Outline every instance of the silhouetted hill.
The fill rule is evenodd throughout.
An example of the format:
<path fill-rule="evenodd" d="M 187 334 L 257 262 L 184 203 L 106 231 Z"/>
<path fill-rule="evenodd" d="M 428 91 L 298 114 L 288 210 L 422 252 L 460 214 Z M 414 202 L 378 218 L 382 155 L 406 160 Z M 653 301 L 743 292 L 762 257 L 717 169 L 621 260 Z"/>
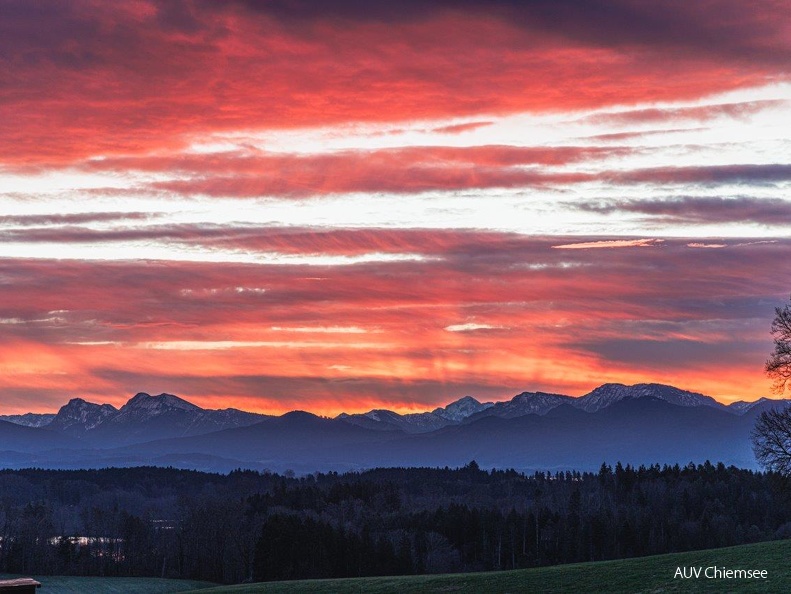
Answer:
<path fill-rule="evenodd" d="M 67 436 L 39 428 L 29 427 L 5 421 L 0 421 L 0 451 L 27 452 L 39 452 L 56 448 L 75 448 L 80 447 L 79 442 Z"/>
<path fill-rule="evenodd" d="M 708 407 L 684 408 L 653 398 L 626 399 L 596 413 L 586 413 L 570 405 L 560 405 L 545 415 L 527 415 L 511 418 L 485 417 L 471 423 L 389 443 L 386 451 L 376 453 L 386 464 L 439 466 L 461 464 L 473 458 L 484 467 L 512 467 L 520 469 L 595 469 L 603 462 L 621 461 L 634 464 L 703 462 L 708 459 L 748 467 L 755 466 L 748 439 L 752 420 Z"/>
<path fill-rule="evenodd" d="M 117 457 L 126 456 L 145 465 L 164 455 L 184 455 L 189 454 L 208 455 L 233 461 L 229 469 L 240 467 L 279 470 L 293 469 L 299 471 L 311 472 L 320 469 L 342 470 L 366 467 L 360 461 L 369 459 L 364 452 L 405 434 L 399 431 L 385 432 L 351 425 L 340 420 L 323 418 L 303 411 L 294 411 L 279 417 L 268 418 L 256 424 L 192 437 L 164 439 L 112 450 L 113 455 Z"/>

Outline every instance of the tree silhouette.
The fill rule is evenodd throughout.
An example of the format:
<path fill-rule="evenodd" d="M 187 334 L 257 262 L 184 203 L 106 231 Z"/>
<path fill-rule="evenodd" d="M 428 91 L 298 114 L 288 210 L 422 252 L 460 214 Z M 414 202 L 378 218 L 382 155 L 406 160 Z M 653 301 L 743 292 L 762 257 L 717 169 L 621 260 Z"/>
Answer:
<path fill-rule="evenodd" d="M 756 458 L 761 466 L 769 470 L 775 471 L 785 476 L 791 476 L 791 408 L 786 407 L 765 411 L 760 414 L 751 433 L 751 439 Z M 774 350 L 765 364 L 765 370 L 768 376 L 774 380 L 773 389 L 776 393 L 783 393 L 791 378 L 791 302 L 781 307 L 775 308 L 775 316 L 771 326 L 771 333 L 774 339 Z"/>
<path fill-rule="evenodd" d="M 778 393 L 782 393 L 791 379 L 791 302 L 781 307 L 775 308 L 775 317 L 771 326 L 771 333 L 774 339 L 774 351 L 766 362 L 765 369 L 768 376 L 774 380 L 773 390 Z"/>
<path fill-rule="evenodd" d="M 791 476 L 791 407 L 761 412 L 751 433 L 751 438 L 755 455 L 760 465 L 768 470 L 774 471 L 786 476 Z"/>

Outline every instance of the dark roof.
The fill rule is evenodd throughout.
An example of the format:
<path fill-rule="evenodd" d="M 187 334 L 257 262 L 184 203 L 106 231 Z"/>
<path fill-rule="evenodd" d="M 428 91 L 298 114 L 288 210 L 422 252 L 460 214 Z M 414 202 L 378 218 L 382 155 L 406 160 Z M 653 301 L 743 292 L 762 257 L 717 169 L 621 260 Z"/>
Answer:
<path fill-rule="evenodd" d="M 30 578 L 18 578 L 10 580 L 0 580 L 0 593 L 27 592 L 32 591 L 41 586 L 40 582 Z"/>

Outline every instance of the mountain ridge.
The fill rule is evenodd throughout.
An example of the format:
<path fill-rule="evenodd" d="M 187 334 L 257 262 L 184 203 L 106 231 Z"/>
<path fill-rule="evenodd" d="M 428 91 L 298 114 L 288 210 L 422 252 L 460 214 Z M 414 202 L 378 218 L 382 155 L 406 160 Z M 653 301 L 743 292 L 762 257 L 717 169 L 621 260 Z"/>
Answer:
<path fill-rule="evenodd" d="M 628 385 L 617 383 L 605 383 L 579 397 L 543 392 L 522 392 L 507 400 L 492 402 L 482 402 L 468 395 L 430 411 L 402 414 L 386 409 L 374 409 L 364 413 L 342 413 L 334 417 L 351 424 L 384 430 L 400 429 L 410 433 L 434 431 L 445 426 L 472 421 L 487 415 L 511 418 L 527 414 L 544 415 L 557 406 L 565 403 L 588 412 L 595 412 L 626 398 L 656 397 L 679 406 L 708 406 L 740 415 L 759 408 L 765 409 L 791 402 L 789 399 L 773 399 L 762 397 L 752 401 L 739 401 L 726 405 L 709 396 L 663 384 L 643 383 Z M 144 420 L 178 410 L 217 420 L 221 416 L 227 417 L 223 428 L 255 422 L 273 416 L 234 409 L 204 409 L 173 394 L 163 393 L 153 396 L 145 392 L 138 392 L 118 409 L 109 404 L 96 404 L 80 398 L 73 398 L 56 413 L 29 413 L 13 415 L 0 415 L 0 420 L 30 427 L 66 430 L 74 426 L 78 430 L 89 431 L 108 422 L 117 423 L 128 420 Z"/>
<path fill-rule="evenodd" d="M 587 412 L 594 412 L 626 398 L 634 398 L 655 397 L 675 405 L 688 407 L 697 406 L 709 406 L 720 409 L 728 408 L 711 397 L 695 392 L 684 390 L 668 385 L 653 383 L 641 383 L 630 386 L 617 383 L 606 383 L 596 388 L 587 394 L 578 398 L 575 404 Z"/>
<path fill-rule="evenodd" d="M 234 409 L 204 409 L 177 396 L 165 393 L 153 396 L 139 391 L 119 409 L 109 404 L 98 404 L 89 402 L 81 398 L 74 398 L 61 408 L 50 423 L 41 427 L 46 430 L 65 433 L 89 444 L 114 445 L 149 441 L 153 439 L 210 433 L 219 430 L 248 425 L 262 420 L 268 416 Z"/>
<path fill-rule="evenodd" d="M 350 414 L 342 413 L 335 418 L 340 419 L 348 423 L 367 428 L 389 431 L 398 429 L 411 433 L 421 433 L 434 431 L 446 426 L 456 424 L 477 413 L 492 407 L 496 403 L 488 402 L 482 403 L 471 396 L 465 396 L 443 407 L 438 407 L 428 412 L 400 414 L 386 409 L 374 409 L 365 413 L 358 413 Z"/>
<path fill-rule="evenodd" d="M 601 463 L 666 464 L 712 461 L 756 469 L 748 436 L 757 416 L 764 410 L 790 405 L 788 400 L 761 399 L 728 407 L 704 395 L 658 384 L 604 384 L 583 397 L 525 391 L 508 400 L 488 404 L 468 396 L 428 412 L 403 415 L 384 409 L 330 418 L 295 410 L 280 416 L 268 416 L 231 409 L 207 410 L 171 394 L 150 395 L 140 392 L 119 409 L 74 398 L 62 407 L 49 427 L 35 428 L 0 421 L 0 467 L 90 468 L 161 465 L 224 473 L 237 468 L 300 472 L 361 470 L 379 466 L 441 466 L 465 464 L 474 458 L 481 466 L 527 470 L 595 470 Z"/>

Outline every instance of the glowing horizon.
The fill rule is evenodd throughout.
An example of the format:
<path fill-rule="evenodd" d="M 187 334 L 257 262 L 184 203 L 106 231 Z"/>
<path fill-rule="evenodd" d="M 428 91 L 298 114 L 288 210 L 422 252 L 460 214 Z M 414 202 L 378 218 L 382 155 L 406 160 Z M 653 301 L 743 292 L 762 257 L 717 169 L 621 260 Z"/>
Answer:
<path fill-rule="evenodd" d="M 484 402 L 534 390 L 580 396 L 602 383 L 666 383 L 729 402 L 769 395 L 762 364 L 771 350 L 769 322 L 791 291 L 791 69 L 791 5 L 786 1 L 744 5 L 732 0 L 673 8 L 623 0 L 602 11 L 587 3 L 402 3 L 365 6 L 350 1 L 254 3 L 144 0 L 124 6 L 86 0 L 34 8 L 22 0 L 5 2 L 1 41 L 0 176 L 0 414 L 52 411 L 73 397 L 119 405 L 136 392 L 173 393 L 201 406 L 277 413 L 298 409 L 329 415 L 383 408 L 404 412 L 430 410 L 469 394 Z"/>

